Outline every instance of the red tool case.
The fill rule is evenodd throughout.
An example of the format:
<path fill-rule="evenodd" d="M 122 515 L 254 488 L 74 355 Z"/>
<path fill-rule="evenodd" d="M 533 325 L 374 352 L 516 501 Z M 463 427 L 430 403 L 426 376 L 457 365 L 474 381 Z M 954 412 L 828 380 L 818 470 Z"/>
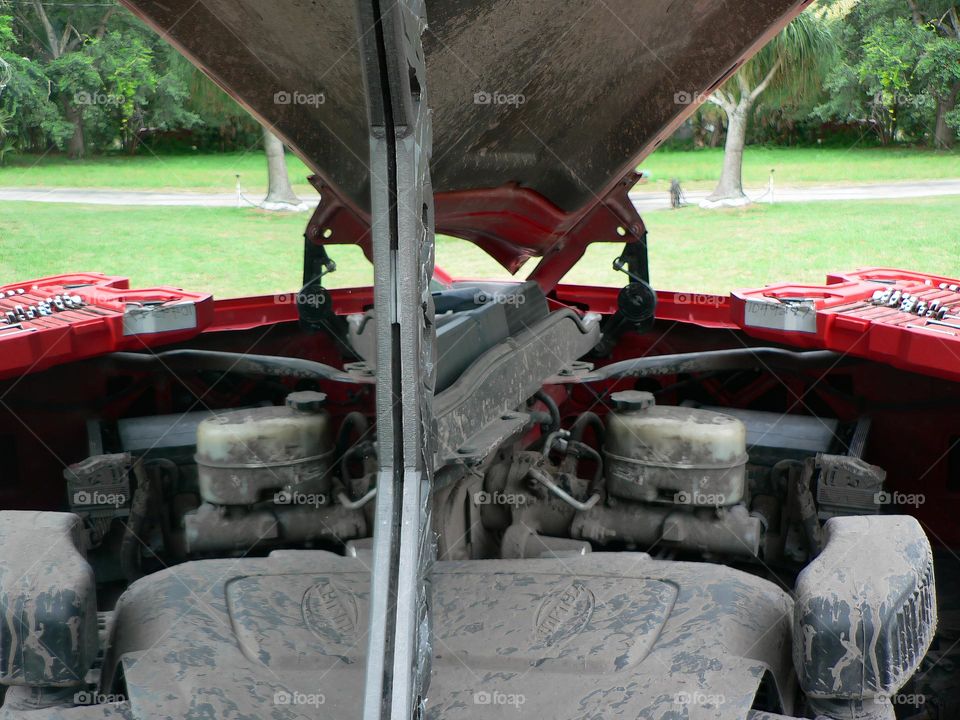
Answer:
<path fill-rule="evenodd" d="M 76 360 L 119 350 L 141 350 L 156 345 L 177 342 L 196 336 L 212 323 L 214 315 L 212 295 L 191 293 L 173 288 L 130 289 L 128 279 L 93 273 L 80 273 L 0 286 L 0 378 L 7 378 L 46 368 L 65 361 Z"/>
<path fill-rule="evenodd" d="M 778 284 L 756 289 L 738 291 L 732 294 L 731 317 L 748 335 L 793 346 L 829 349 L 889 364 L 901 368 L 960 381 L 960 280 L 934 275 L 883 268 L 865 268 L 850 273 L 829 274 L 825 285 Z M 888 291 L 895 303 L 881 302 L 875 296 Z M 939 318 L 929 311 L 934 302 L 946 312 Z M 909 298 L 916 300 L 910 309 L 905 309 L 904 301 Z"/>
<path fill-rule="evenodd" d="M 714 327 L 740 328 L 748 335 L 787 346 L 828 349 L 886 363 L 899 368 L 960 381 L 960 280 L 934 275 L 883 268 L 867 268 L 852 272 L 828 274 L 825 285 L 778 284 L 735 292 L 728 298 L 708 295 L 696 303 L 685 293 L 661 293 L 658 317 Z M 83 272 L 0 286 L 0 318 L 17 308 L 34 307 L 63 296 L 78 297 L 82 304 L 21 321 L 0 323 L 0 380 L 62 363 L 121 350 L 140 350 L 190 339 L 205 330 L 234 329 L 236 303 L 251 303 L 250 299 L 217 302 L 220 318 L 216 321 L 213 297 L 165 287 L 131 290 L 127 279 Z M 948 314 L 941 320 L 873 301 L 875 293 L 889 289 L 928 304 L 938 301 Z M 292 306 L 279 305 L 276 296 L 255 299 L 257 324 L 265 320 L 294 320 Z M 602 287 L 603 294 L 615 299 L 615 290 Z"/>

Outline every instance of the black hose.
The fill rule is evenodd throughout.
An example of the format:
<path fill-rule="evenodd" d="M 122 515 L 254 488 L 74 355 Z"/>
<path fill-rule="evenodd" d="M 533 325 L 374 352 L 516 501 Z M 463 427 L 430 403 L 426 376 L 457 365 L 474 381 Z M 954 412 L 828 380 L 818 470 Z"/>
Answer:
<path fill-rule="evenodd" d="M 601 418 L 593 412 L 586 411 L 576 418 L 570 429 L 570 436 L 568 442 L 568 448 L 577 452 L 579 456 L 585 454 L 590 456 L 596 462 L 596 471 L 588 486 L 588 497 L 598 493 L 602 500 L 606 500 L 606 490 L 603 472 L 603 463 L 601 455 L 593 448 L 583 441 L 584 434 L 588 428 L 593 428 L 595 434 L 597 447 L 602 448 L 605 440 L 605 429 Z"/>
<path fill-rule="evenodd" d="M 543 390 L 539 390 L 534 394 L 534 398 L 542 403 L 547 407 L 550 417 L 550 424 L 548 428 L 548 432 L 552 432 L 559 429 L 561 425 L 560 411 L 556 403 L 550 395 Z"/>
<path fill-rule="evenodd" d="M 338 457 L 344 455 L 350 446 L 349 443 L 352 433 L 356 433 L 358 443 L 363 440 L 369 429 L 369 423 L 365 415 L 357 411 L 349 412 L 343 419 L 338 430 L 336 442 L 337 453 Z"/>
<path fill-rule="evenodd" d="M 582 441 L 585 432 L 588 427 L 593 427 L 598 447 L 602 447 L 604 443 L 605 431 L 603 423 L 599 416 L 593 412 L 587 411 L 578 416 L 570 428 L 570 439 L 573 441 Z"/>
<path fill-rule="evenodd" d="M 358 455 L 364 456 L 366 447 L 370 445 L 369 441 L 365 439 L 369 431 L 369 423 L 366 416 L 356 410 L 347 414 L 341 423 L 337 434 L 336 445 L 336 455 L 335 466 L 340 468 L 342 482 L 346 486 L 349 480 L 348 473 L 350 459 Z M 357 436 L 356 441 L 351 444 L 350 439 L 355 432 Z"/>
<path fill-rule="evenodd" d="M 767 369 L 771 367 L 810 368 L 836 365 L 846 358 L 832 351 L 812 351 L 800 352 L 768 347 L 758 347 L 641 357 L 622 361 L 604 366 L 582 376 L 557 376 L 550 379 L 550 383 L 592 382 L 633 377 L 643 377 L 726 370 Z"/>
<path fill-rule="evenodd" d="M 265 376 L 305 380 L 330 381 L 354 384 L 373 384 L 376 378 L 351 375 L 326 364 L 299 358 L 192 349 L 184 349 L 151 354 L 124 352 L 113 353 L 102 358 L 107 362 L 121 366 L 148 366 L 180 372 L 212 371 L 244 375 Z"/>
<path fill-rule="evenodd" d="M 603 464 L 602 457 L 599 452 L 585 443 L 580 441 L 568 440 L 567 449 L 567 453 L 572 453 L 578 460 L 586 456 L 595 461 L 596 467 L 591 483 L 591 491 L 602 483 L 603 473 Z"/>

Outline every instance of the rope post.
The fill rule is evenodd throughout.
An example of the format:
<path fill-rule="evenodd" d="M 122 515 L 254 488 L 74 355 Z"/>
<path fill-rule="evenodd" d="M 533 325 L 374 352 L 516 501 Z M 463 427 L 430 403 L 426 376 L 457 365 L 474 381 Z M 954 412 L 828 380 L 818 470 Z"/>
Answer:
<path fill-rule="evenodd" d="M 242 190 L 240 180 L 240 174 L 236 174 L 236 182 L 237 204 L 238 208 L 244 207 L 243 206 Z"/>
<path fill-rule="evenodd" d="M 771 169 L 770 172 L 768 186 L 768 191 L 770 199 L 769 202 L 771 205 L 775 204 L 775 196 L 774 179 L 775 169 Z"/>

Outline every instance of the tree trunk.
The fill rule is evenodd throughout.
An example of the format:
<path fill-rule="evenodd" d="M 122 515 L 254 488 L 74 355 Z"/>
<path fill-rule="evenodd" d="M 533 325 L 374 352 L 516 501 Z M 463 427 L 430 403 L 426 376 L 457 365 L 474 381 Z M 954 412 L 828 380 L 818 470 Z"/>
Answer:
<path fill-rule="evenodd" d="M 82 113 L 75 107 L 67 105 L 66 110 L 67 119 L 74 125 L 74 131 L 68 146 L 68 153 L 70 158 L 75 159 L 82 159 L 85 154 L 85 143 L 82 119 Z"/>
<path fill-rule="evenodd" d="M 955 109 L 960 93 L 960 81 L 953 86 L 949 95 L 945 98 L 939 98 L 937 104 L 937 110 L 936 123 L 934 135 L 934 146 L 939 149 L 948 149 L 953 146 L 955 138 L 955 130 L 946 123 L 946 115 Z"/>
<path fill-rule="evenodd" d="M 907 3 L 911 11 L 912 17 L 914 22 L 917 26 L 921 26 L 925 24 L 924 19 L 916 0 L 907 0 Z"/>
<path fill-rule="evenodd" d="M 715 148 L 719 146 L 720 140 L 722 136 L 722 124 L 718 121 L 714 126 L 714 128 L 710 135 L 709 146 L 711 148 Z"/>
<path fill-rule="evenodd" d="M 133 132 L 130 138 L 127 143 L 127 148 L 129 156 L 134 156 L 138 150 L 141 140 L 141 136 L 140 132 Z"/>
<path fill-rule="evenodd" d="M 300 201 L 293 191 L 289 179 L 285 160 L 284 147 L 281 141 L 269 130 L 265 126 L 263 130 L 264 144 L 268 167 L 268 192 L 264 203 L 273 203 L 293 205 L 299 205 Z"/>
<path fill-rule="evenodd" d="M 733 112 L 728 113 L 727 135 L 725 146 L 723 166 L 720 179 L 716 188 L 707 200 L 711 202 L 726 200 L 741 200 L 745 198 L 742 185 L 742 167 L 748 118 L 750 106 L 741 101 Z"/>

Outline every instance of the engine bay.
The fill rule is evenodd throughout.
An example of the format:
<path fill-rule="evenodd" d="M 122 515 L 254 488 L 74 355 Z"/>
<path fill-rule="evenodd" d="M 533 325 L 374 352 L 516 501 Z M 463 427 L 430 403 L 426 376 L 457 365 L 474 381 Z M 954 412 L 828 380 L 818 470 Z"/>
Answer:
<path fill-rule="evenodd" d="M 681 717 L 708 717 L 949 718 L 956 706 L 957 565 L 948 529 L 926 514 L 938 482 L 952 483 L 949 457 L 921 487 L 909 468 L 930 465 L 897 449 L 933 442 L 925 421 L 901 422 L 922 412 L 952 438 L 954 386 L 832 353 L 750 345 L 732 333 L 657 324 L 642 334 L 623 328 L 611 345 L 609 327 L 624 320 L 548 300 L 536 284 L 461 283 L 434 292 L 438 337 L 436 423 L 429 439 L 438 462 L 430 503 L 437 564 L 431 575 L 434 639 L 429 717 L 482 716 L 506 705 L 555 717 Z M 339 331 L 305 332 L 296 322 L 201 336 L 155 353 L 117 352 L 5 382 L 2 426 L 4 577 L 0 582 L 7 606 L 44 609 L 2 634 L 6 718 L 43 709 L 76 717 L 230 715 L 242 707 L 275 717 L 354 717 L 359 711 L 377 483 L 378 438 L 373 405 L 376 356 L 370 339 L 377 313 L 369 306 L 345 317 Z M 18 580 L 38 562 L 50 565 L 44 581 L 26 591 Z"/>

